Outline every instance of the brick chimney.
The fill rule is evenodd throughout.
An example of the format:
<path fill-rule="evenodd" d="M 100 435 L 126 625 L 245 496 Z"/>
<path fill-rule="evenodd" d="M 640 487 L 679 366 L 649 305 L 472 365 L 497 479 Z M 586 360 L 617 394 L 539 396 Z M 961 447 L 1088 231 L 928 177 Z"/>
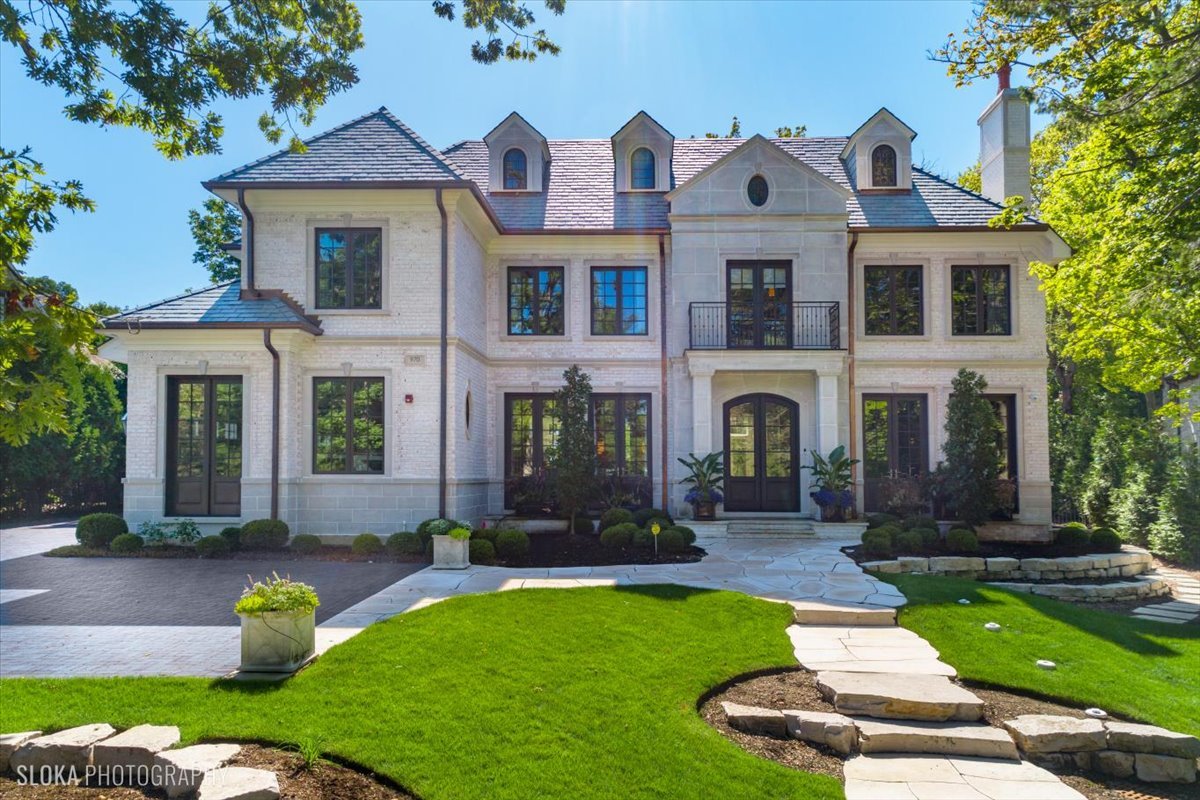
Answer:
<path fill-rule="evenodd" d="M 980 155 L 982 194 L 995 202 L 1002 203 L 1007 196 L 1020 195 L 1027 200 L 1031 200 L 1030 177 L 1030 107 L 1019 90 L 1010 87 L 1011 68 L 1005 63 L 998 72 L 998 92 L 978 119 L 980 134 Z"/>

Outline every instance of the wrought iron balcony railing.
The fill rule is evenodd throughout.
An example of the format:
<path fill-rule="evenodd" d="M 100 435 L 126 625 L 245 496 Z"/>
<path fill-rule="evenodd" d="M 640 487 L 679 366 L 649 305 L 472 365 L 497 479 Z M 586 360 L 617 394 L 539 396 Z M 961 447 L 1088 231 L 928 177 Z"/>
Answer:
<path fill-rule="evenodd" d="M 765 302 L 758 303 L 692 302 L 689 307 L 690 336 L 689 345 L 691 349 L 753 349 L 840 350 L 840 304 L 835 301 L 800 301 L 788 303 Z"/>

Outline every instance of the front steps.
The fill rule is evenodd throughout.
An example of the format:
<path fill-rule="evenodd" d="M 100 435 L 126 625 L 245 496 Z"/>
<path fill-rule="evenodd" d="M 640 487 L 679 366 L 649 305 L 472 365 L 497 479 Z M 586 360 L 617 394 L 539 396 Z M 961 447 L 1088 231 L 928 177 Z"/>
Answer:
<path fill-rule="evenodd" d="M 797 625 L 836 626 L 871 626 L 890 627 L 896 625 L 896 612 L 894 608 L 836 603 L 828 601 L 789 601 L 794 610 L 794 619 Z"/>
<path fill-rule="evenodd" d="M 728 537 L 745 538 L 755 537 L 776 538 L 807 538 L 816 536 L 816 530 L 812 520 L 800 518 L 781 518 L 739 519 L 735 518 L 727 521 L 726 528 Z"/>
<path fill-rule="evenodd" d="M 756 514 L 739 516 L 725 516 L 713 521 L 702 521 L 688 520 L 683 523 L 694 529 L 699 538 L 767 539 L 818 539 L 857 543 L 866 527 L 866 522 L 833 523 L 816 521 L 810 518 L 791 515 Z"/>
<path fill-rule="evenodd" d="M 1001 729 L 978 723 L 947 723 L 859 719 L 854 721 L 859 730 L 860 751 L 865 754 L 893 753 L 925 754 L 954 756 L 1019 759 L 1018 750 L 1010 735 Z"/>
<path fill-rule="evenodd" d="M 817 683 L 821 692 L 835 707 L 838 712 L 852 716 L 866 716 L 884 719 L 946 722 L 951 720 L 972 722 L 981 719 L 983 712 L 983 701 L 969 691 L 951 682 L 944 676 L 934 675 L 847 672 L 818 672 Z"/>

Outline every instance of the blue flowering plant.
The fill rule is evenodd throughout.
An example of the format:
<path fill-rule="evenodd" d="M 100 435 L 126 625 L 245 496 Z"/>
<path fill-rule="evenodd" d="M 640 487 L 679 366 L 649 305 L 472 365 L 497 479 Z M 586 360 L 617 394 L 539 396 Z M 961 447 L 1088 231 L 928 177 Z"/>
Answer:
<path fill-rule="evenodd" d="M 719 451 L 699 457 L 690 452 L 687 458 L 677 459 L 689 472 L 680 482 L 689 487 L 684 499 L 692 505 L 695 520 L 715 519 L 715 505 L 723 501 L 722 489 L 724 477 L 723 452 Z"/>
<path fill-rule="evenodd" d="M 848 458 L 844 446 L 839 445 L 826 457 L 815 451 L 811 451 L 812 463 L 801 468 L 812 472 L 813 479 L 810 485 L 810 496 L 822 511 L 822 519 L 828 521 L 843 521 L 849 516 L 853 516 L 855 503 L 852 485 L 853 466 L 860 460 Z"/>

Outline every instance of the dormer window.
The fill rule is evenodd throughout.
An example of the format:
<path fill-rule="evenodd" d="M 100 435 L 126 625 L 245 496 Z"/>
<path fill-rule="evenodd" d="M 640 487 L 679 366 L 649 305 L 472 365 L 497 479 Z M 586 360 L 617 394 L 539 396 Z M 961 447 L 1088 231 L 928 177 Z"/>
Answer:
<path fill-rule="evenodd" d="M 511 148 L 503 155 L 503 185 L 505 190 L 526 190 L 528 186 L 527 158 L 524 151 L 518 148 Z"/>
<path fill-rule="evenodd" d="M 871 158 L 872 180 L 872 187 L 897 187 L 897 158 L 895 149 L 888 144 L 882 144 L 874 148 Z"/>
<path fill-rule="evenodd" d="M 653 190 L 656 186 L 656 158 L 650 149 L 643 147 L 635 150 L 632 154 L 630 162 L 630 185 L 633 190 Z"/>

